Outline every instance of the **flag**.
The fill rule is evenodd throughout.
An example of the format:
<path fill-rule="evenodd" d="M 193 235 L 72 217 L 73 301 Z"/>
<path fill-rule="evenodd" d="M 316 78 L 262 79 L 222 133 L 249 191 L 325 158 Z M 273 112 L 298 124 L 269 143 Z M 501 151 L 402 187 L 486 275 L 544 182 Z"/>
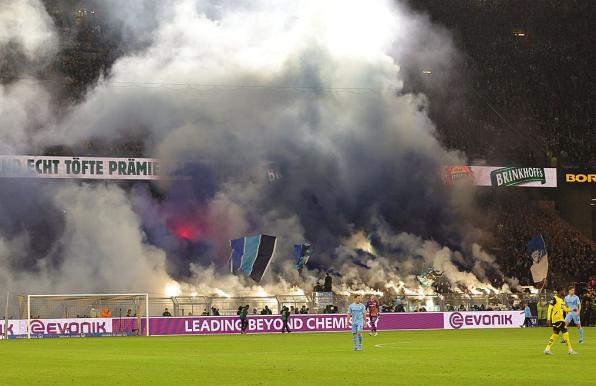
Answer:
<path fill-rule="evenodd" d="M 264 274 L 275 251 L 276 241 L 276 237 L 267 235 L 260 235 L 256 236 L 249 236 L 238 239 L 231 240 L 230 244 L 232 251 L 230 258 L 230 271 L 235 274 L 240 273 L 244 274 L 250 277 L 256 282 L 260 282 Z"/>
<path fill-rule="evenodd" d="M 294 251 L 295 265 L 297 270 L 300 271 L 302 270 L 309 259 L 311 254 L 311 245 L 308 243 L 304 243 L 300 244 L 294 244 Z"/>
<path fill-rule="evenodd" d="M 532 261 L 531 272 L 534 283 L 538 283 L 546 279 L 548 271 L 548 256 L 546 246 L 543 238 L 541 234 L 538 234 L 528 242 L 528 254 Z"/>
<path fill-rule="evenodd" d="M 429 287 L 433 285 L 436 280 L 437 279 L 442 276 L 442 272 L 436 270 L 432 268 L 428 268 L 416 276 L 421 285 L 425 287 Z"/>

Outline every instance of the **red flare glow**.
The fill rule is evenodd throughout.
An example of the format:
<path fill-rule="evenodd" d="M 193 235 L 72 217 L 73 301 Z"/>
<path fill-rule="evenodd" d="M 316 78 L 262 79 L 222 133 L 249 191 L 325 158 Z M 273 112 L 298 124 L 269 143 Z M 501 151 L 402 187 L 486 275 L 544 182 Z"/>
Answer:
<path fill-rule="evenodd" d="M 181 219 L 171 219 L 168 223 L 168 227 L 173 234 L 178 238 L 183 240 L 194 241 L 198 240 L 203 232 L 204 225 L 197 220 Z"/>

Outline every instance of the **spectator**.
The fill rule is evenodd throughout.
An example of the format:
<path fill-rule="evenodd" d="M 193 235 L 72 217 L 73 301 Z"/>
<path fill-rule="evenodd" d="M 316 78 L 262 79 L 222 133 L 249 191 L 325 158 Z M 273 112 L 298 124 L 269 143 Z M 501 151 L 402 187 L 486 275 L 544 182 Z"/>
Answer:
<path fill-rule="evenodd" d="M 267 304 L 262 310 L 261 309 L 260 315 L 269 315 L 269 312 Z"/>
<path fill-rule="evenodd" d="M 590 301 L 586 299 L 581 303 L 583 303 L 581 309 L 582 314 L 581 319 L 586 326 L 591 325 L 591 321 L 592 305 Z"/>
<path fill-rule="evenodd" d="M 523 325 L 520 327 L 531 327 L 532 325 L 531 316 L 532 318 L 531 312 L 531 308 L 530 310 L 529 304 L 525 304 L 524 311 L 524 317 L 525 317 Z"/>
<path fill-rule="evenodd" d="M 324 292 L 332 292 L 332 277 L 327 272 L 324 281 Z"/>
<path fill-rule="evenodd" d="M 281 315 L 282 319 L 282 323 L 283 323 L 281 332 L 283 333 L 285 332 L 290 333 L 289 325 L 288 325 L 291 314 L 287 306 L 283 306 Z"/>
<path fill-rule="evenodd" d="M 162 314 L 163 317 L 168 317 L 172 316 L 167 307 L 166 307 L 163 313 Z"/>
<path fill-rule="evenodd" d="M 248 313 L 250 308 L 248 304 L 245 306 L 240 308 L 239 311 L 240 311 L 239 316 L 241 324 L 241 334 L 246 334 L 248 326 Z M 254 310 L 256 314 L 256 309 L 254 309 Z"/>

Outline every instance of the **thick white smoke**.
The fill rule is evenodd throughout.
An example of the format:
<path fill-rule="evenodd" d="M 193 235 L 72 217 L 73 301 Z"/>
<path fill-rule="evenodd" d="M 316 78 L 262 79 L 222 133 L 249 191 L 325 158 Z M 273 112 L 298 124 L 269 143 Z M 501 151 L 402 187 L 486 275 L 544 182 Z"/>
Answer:
<path fill-rule="evenodd" d="M 19 1 L 7 0 L 2 0 L 0 3 L 0 53 L 6 54 L 11 50 L 18 50 L 25 58 L 31 62 L 39 62 L 56 51 L 57 47 L 57 37 L 53 27 L 53 22 L 40 1 L 36 0 L 23 0 Z"/>
<path fill-rule="evenodd" d="M 33 79 L 15 81 L 8 84 L 4 83 L 16 75 L 27 78 L 33 76 L 34 71 L 38 70 L 48 63 L 57 50 L 58 37 L 53 27 L 53 22 L 40 1 L 34 0 L 13 1 L 9 0 L 0 0 L 0 77 L 0 130 L 0 153 L 8 154 L 30 150 L 36 130 L 51 122 L 50 101 L 50 96 L 46 90 L 38 86 L 38 82 Z M 12 68 L 18 68 L 19 74 L 8 70 Z"/>
<path fill-rule="evenodd" d="M 151 291 L 160 293 L 169 279 L 165 272 L 165 255 L 163 251 L 144 243 L 137 216 L 132 210 L 126 193 L 116 186 L 61 183 L 60 186 L 46 187 L 46 193 L 59 211 L 55 215 L 64 217 L 64 229 L 62 237 L 47 250 L 44 257 L 19 272 L 15 272 L 12 268 L 16 262 L 28 260 L 28 256 L 41 240 L 35 238 L 40 236 L 24 229 L 13 236 L 0 238 L 0 282 L 12 290 L 35 292 L 51 291 L 61 293 L 77 292 L 102 293 Z M 58 226 L 53 222 L 49 221 L 47 226 Z M 59 263 L 52 261 L 59 254 Z"/>
<path fill-rule="evenodd" d="M 66 183 L 62 186 L 40 184 L 41 195 L 61 212 L 63 230 L 53 243 L 60 258 L 39 258 L 31 271 L 13 262 L 34 243 L 26 230 L 0 233 L 0 265 L 7 285 L 53 291 L 155 291 L 169 281 L 168 275 L 184 264 L 190 272 L 177 275 L 189 283 L 188 292 L 239 291 L 250 283 L 221 273 L 229 252 L 228 240 L 248 234 L 264 233 L 278 235 L 278 255 L 263 285 L 266 291 L 288 291 L 301 280 L 311 286 L 320 271 L 315 269 L 301 279 L 291 265 L 291 244 L 313 238 L 318 263 L 340 272 L 353 287 L 372 287 L 390 279 L 396 282 L 431 266 L 444 272 L 451 282 L 478 287 L 486 280 L 485 266 L 495 267 L 494 259 L 461 235 L 463 224 L 452 219 L 452 208 L 465 209 L 469 200 L 457 201 L 439 185 L 437 174 L 439 165 L 464 162 L 459 154 L 445 151 L 435 138 L 435 129 L 426 112 L 428 102 L 423 95 L 403 94 L 400 62 L 423 63 L 433 68 L 446 68 L 454 55 L 449 39 L 423 19 L 411 14 L 391 1 L 225 1 L 171 0 L 150 8 L 141 1 L 106 2 L 110 14 L 122 24 L 135 49 L 114 62 L 110 75 L 96 84 L 81 103 L 72 107 L 65 116 L 52 116 L 48 94 L 43 88 L 14 82 L 0 88 L 0 115 L 3 152 L 34 152 L 52 145 L 74 145 L 91 139 L 110 140 L 143 137 L 147 155 L 167 159 L 206 160 L 211 171 L 233 170 L 213 181 L 201 174 L 197 180 L 210 188 L 168 182 L 156 187 L 165 196 L 182 198 L 158 201 L 143 188 Z M 24 22 L 0 31 L 0 48 L 16 40 L 30 62 L 55 50 L 55 36 L 48 16 L 39 2 L 31 0 L 0 15 L 0 21 L 16 12 L 25 12 Z M 201 219 L 200 240 L 206 247 L 189 262 L 173 257 L 181 247 L 163 225 L 176 216 Z M 366 268 L 352 264 L 358 255 L 348 239 L 378 231 L 382 245 L 402 252 L 379 252 L 376 258 L 363 258 Z M 256 176 L 260 165 L 272 159 L 285 166 L 286 174 L 276 184 Z M 458 252 L 408 232 L 424 232 L 431 238 L 435 229 L 442 235 L 459 233 Z"/>

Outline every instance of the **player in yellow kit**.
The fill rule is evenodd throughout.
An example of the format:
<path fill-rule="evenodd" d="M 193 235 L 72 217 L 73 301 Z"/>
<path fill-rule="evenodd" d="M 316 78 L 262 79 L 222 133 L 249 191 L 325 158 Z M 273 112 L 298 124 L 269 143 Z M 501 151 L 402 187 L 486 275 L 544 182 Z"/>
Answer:
<path fill-rule="evenodd" d="M 564 290 L 560 287 L 549 304 L 547 315 L 547 325 L 552 324 L 553 332 L 543 353 L 547 355 L 552 355 L 551 348 L 553 344 L 557 339 L 559 333 L 562 333 L 564 338 L 567 343 L 568 351 L 569 355 L 575 355 L 577 354 L 572 348 L 566 323 L 564 318 L 563 311 L 567 312 L 576 311 L 568 308 L 564 303 L 562 298 L 564 295 Z"/>

